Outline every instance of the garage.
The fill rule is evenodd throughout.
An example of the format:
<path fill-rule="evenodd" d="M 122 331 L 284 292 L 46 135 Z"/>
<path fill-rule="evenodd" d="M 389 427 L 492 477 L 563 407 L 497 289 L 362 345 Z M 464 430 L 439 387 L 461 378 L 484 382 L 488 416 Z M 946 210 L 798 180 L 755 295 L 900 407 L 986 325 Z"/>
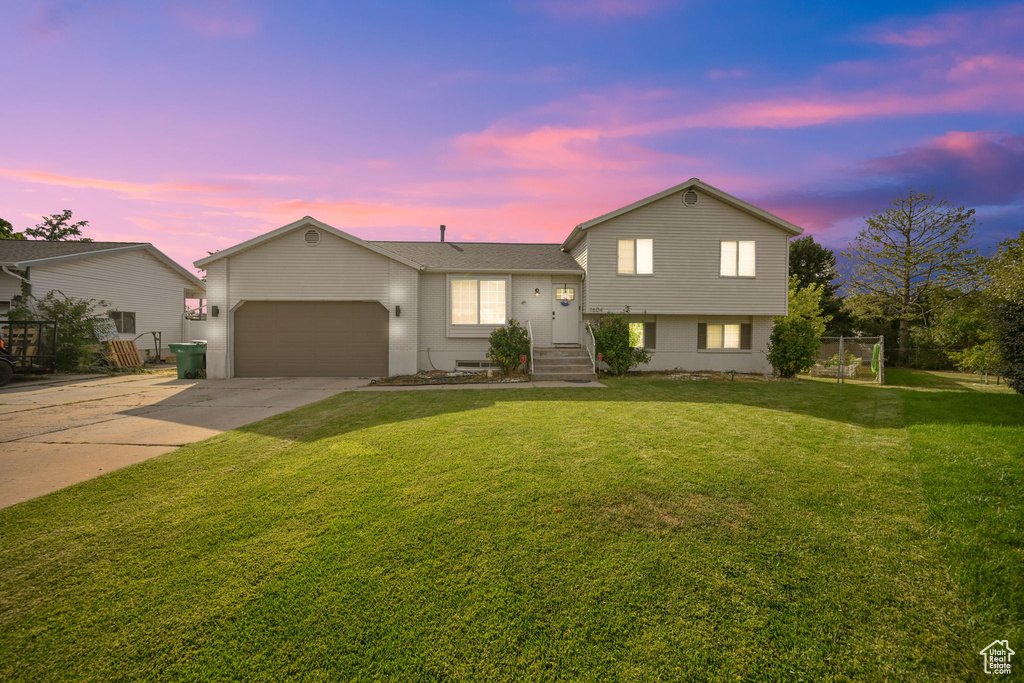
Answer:
<path fill-rule="evenodd" d="M 234 372 L 238 377 L 356 377 L 383 376 L 388 374 L 389 312 L 380 302 L 270 301 L 246 301 L 236 310 L 234 316 Z"/>

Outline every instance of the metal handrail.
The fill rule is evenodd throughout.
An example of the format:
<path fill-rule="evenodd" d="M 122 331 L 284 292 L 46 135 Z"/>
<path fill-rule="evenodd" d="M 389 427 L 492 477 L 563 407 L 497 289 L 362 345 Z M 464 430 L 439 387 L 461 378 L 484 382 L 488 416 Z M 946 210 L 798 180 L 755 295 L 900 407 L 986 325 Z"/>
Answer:
<path fill-rule="evenodd" d="M 532 330 L 532 325 L 530 320 L 527 320 L 527 328 L 530 346 L 529 367 L 529 373 L 532 374 L 534 366 L 534 338 Z"/>
<path fill-rule="evenodd" d="M 596 376 L 597 370 L 596 345 L 596 339 L 593 333 L 592 328 L 588 321 L 584 321 L 581 323 L 585 328 L 584 345 L 592 362 L 592 368 Z M 589 341 L 587 338 L 589 335 Z"/>

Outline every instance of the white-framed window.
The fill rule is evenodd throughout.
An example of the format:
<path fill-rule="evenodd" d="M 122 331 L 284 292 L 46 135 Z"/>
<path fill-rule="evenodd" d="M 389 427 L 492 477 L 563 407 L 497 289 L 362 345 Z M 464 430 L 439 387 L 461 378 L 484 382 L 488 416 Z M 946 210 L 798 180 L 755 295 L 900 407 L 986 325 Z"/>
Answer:
<path fill-rule="evenodd" d="M 752 345 L 752 325 L 748 323 L 698 323 L 698 337 L 697 344 L 698 350 L 730 349 L 745 350 L 750 350 Z"/>
<path fill-rule="evenodd" d="M 724 277 L 754 277 L 756 270 L 755 266 L 756 256 L 756 243 L 752 241 L 721 241 L 720 275 Z"/>
<path fill-rule="evenodd" d="M 451 325 L 502 325 L 506 323 L 506 280 L 451 279 Z"/>
<path fill-rule="evenodd" d="M 653 274 L 653 239 L 619 239 L 618 244 L 618 274 L 629 274 L 646 275 Z"/>

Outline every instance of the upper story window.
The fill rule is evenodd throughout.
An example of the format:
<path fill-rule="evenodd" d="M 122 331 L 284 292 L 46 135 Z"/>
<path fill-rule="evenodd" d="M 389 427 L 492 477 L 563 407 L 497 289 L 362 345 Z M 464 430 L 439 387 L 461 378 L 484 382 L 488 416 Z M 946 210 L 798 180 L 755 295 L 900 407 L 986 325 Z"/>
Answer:
<path fill-rule="evenodd" d="M 755 277 L 755 241 L 721 241 L 721 252 L 720 275 L 726 277 Z"/>
<path fill-rule="evenodd" d="M 635 274 L 642 275 L 653 274 L 653 239 L 619 239 L 618 244 L 618 274 Z"/>
<path fill-rule="evenodd" d="M 478 324 L 495 325 L 502 325 L 506 323 L 506 280 L 452 279 L 451 284 L 451 324 L 456 325 L 474 325 Z"/>

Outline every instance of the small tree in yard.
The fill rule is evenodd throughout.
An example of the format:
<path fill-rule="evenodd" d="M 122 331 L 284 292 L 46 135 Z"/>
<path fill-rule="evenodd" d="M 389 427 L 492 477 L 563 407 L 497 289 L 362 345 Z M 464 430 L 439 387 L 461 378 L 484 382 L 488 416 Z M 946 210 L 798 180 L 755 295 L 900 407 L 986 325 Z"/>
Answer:
<path fill-rule="evenodd" d="M 12 321 L 44 320 L 57 322 L 56 369 L 61 372 L 70 372 L 95 368 L 102 358 L 102 349 L 95 339 L 96 319 L 105 315 L 96 308 L 108 306 L 106 302 L 89 299 L 77 299 L 65 296 L 57 289 L 30 304 L 29 297 L 15 297 L 7 318 Z"/>
<path fill-rule="evenodd" d="M 769 343 L 768 359 L 778 375 L 785 377 L 792 377 L 801 372 L 805 372 L 814 364 L 821 339 L 831 316 L 823 315 L 821 310 L 822 286 L 817 284 L 802 285 L 798 277 L 794 274 L 789 281 L 789 315 L 776 317 Z"/>
<path fill-rule="evenodd" d="M 486 355 L 491 360 L 499 366 L 504 375 L 508 375 L 520 365 L 522 356 L 529 354 L 530 342 L 527 330 L 514 319 L 510 318 L 505 326 L 499 327 L 492 331 L 490 338 L 490 347 Z"/>
<path fill-rule="evenodd" d="M 632 346 L 630 336 L 630 326 L 628 317 L 622 314 L 606 314 L 592 328 L 596 344 L 596 352 L 603 354 L 603 360 L 608 366 L 609 373 L 613 375 L 620 375 L 636 367 L 640 364 L 649 362 L 653 354 L 652 350 Z"/>

